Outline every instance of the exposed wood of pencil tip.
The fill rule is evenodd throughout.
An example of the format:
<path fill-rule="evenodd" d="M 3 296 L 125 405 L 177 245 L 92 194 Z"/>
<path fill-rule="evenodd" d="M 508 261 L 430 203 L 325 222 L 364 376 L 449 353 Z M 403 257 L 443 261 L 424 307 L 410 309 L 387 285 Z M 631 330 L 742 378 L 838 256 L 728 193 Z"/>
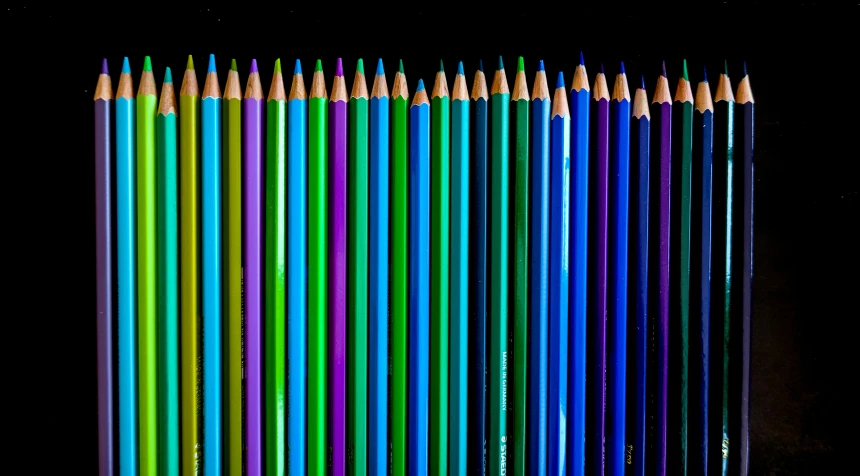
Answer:
<path fill-rule="evenodd" d="M 365 75 L 359 71 L 356 71 L 350 96 L 350 98 L 361 98 L 368 99 L 368 92 Z"/>
<path fill-rule="evenodd" d="M 650 120 L 650 114 L 649 105 L 647 99 L 647 93 L 644 89 L 638 88 L 635 93 L 633 104 L 633 117 L 639 119 L 643 117 Z"/>
<path fill-rule="evenodd" d="M 238 73 L 237 71 L 231 70 L 228 72 L 228 76 L 224 91 L 223 98 L 224 100 L 237 99 L 241 99 L 242 95 Z"/>
<path fill-rule="evenodd" d="M 286 101 L 286 96 L 282 72 L 276 71 L 273 75 L 268 98 L 268 101 Z"/>
<path fill-rule="evenodd" d="M 547 80 L 545 71 L 541 70 L 536 72 L 533 88 L 532 96 L 532 100 L 544 100 L 549 98 L 549 94 Z"/>
<path fill-rule="evenodd" d="M 143 71 L 140 82 L 138 90 L 138 96 L 151 95 L 155 96 L 157 93 L 156 85 L 153 73 L 150 69 L 150 71 Z"/>
<path fill-rule="evenodd" d="M 202 97 L 203 99 L 208 98 L 221 98 L 221 94 L 220 85 L 218 78 L 217 73 L 213 71 L 207 74 L 204 86 Z"/>
<path fill-rule="evenodd" d="M 334 77 L 331 95 L 329 99 L 330 102 L 335 102 L 339 101 L 348 102 L 348 98 L 346 90 L 345 80 L 343 76 L 334 75 Z"/>
<path fill-rule="evenodd" d="M 312 78 L 312 82 L 310 94 L 310 98 L 320 98 L 327 99 L 327 93 L 325 80 L 324 75 L 322 71 L 315 71 Z"/>
<path fill-rule="evenodd" d="M 472 100 L 484 99 L 486 101 L 489 97 L 487 87 L 486 79 L 483 71 L 477 71 L 474 78 L 473 83 L 471 97 Z"/>
<path fill-rule="evenodd" d="M 694 103 L 694 98 L 692 92 L 692 88 L 691 83 L 683 78 L 680 78 L 678 84 L 674 100 L 677 102 L 685 103 L 684 102 Z"/>
<path fill-rule="evenodd" d="M 557 116 L 569 116 L 570 112 L 568 103 L 567 98 L 567 94 L 563 86 L 555 89 L 553 100 L 551 117 L 554 118 Z"/>
<path fill-rule="evenodd" d="M 620 72 L 616 77 L 613 89 L 612 99 L 616 101 L 621 102 L 625 100 L 630 102 L 631 98 L 628 84 L 626 74 Z"/>
<path fill-rule="evenodd" d="M 194 69 L 186 69 L 183 78 L 180 91 L 180 95 L 191 96 L 199 96 L 199 88 L 196 73 Z"/>
<path fill-rule="evenodd" d="M 416 91 L 411 107 L 418 106 L 425 104 L 429 104 L 428 95 L 427 97 L 426 89 L 421 89 L 423 90 Z"/>
<path fill-rule="evenodd" d="M 263 96 L 262 88 L 260 78 L 258 72 L 253 72 L 249 74 L 244 97 L 246 100 L 249 99 L 261 100 Z"/>
<path fill-rule="evenodd" d="M 375 76 L 371 92 L 371 98 L 389 98 L 389 92 L 386 78 L 384 74 L 379 74 Z M 395 77 L 400 74 L 399 71 Z"/>
<path fill-rule="evenodd" d="M 293 75 L 290 92 L 288 99 L 292 101 L 293 100 L 303 100 L 307 98 L 307 94 L 302 73 L 298 73 Z"/>
<path fill-rule="evenodd" d="M 595 101 L 606 100 L 607 102 L 610 100 L 610 96 L 607 83 L 606 82 L 605 75 L 602 73 L 598 73 L 595 78 L 594 86 L 594 90 L 592 96 Z"/>
<path fill-rule="evenodd" d="M 431 94 L 431 98 L 442 98 L 449 97 L 449 91 L 447 82 L 447 78 L 444 71 L 438 71 L 436 75 L 434 86 Z"/>
<path fill-rule="evenodd" d="M 670 92 L 667 78 L 661 75 L 658 78 L 654 95 L 652 103 L 661 104 L 667 103 L 671 104 L 672 100 L 672 97 Z"/>
<path fill-rule="evenodd" d="M 500 94 L 510 94 L 510 91 L 504 68 L 499 70 L 496 70 L 490 92 L 491 95 Z"/>
<path fill-rule="evenodd" d="M 708 81 L 703 81 L 698 84 L 695 100 L 695 108 L 698 112 L 703 114 L 707 110 L 713 113 L 714 109 Z"/>
<path fill-rule="evenodd" d="M 409 95 L 408 90 L 408 86 L 406 80 L 405 75 L 398 71 L 395 75 L 393 86 L 391 92 L 393 98 L 395 99 L 399 98 L 408 99 Z"/>
<path fill-rule="evenodd" d="M 735 100 L 731 87 L 731 83 L 729 77 L 725 74 L 721 74 L 719 78 L 717 87 L 714 99 L 714 102 L 725 101 L 730 102 L 734 102 Z"/>
<path fill-rule="evenodd" d="M 125 99 L 131 99 L 134 97 L 133 86 L 133 79 L 131 74 L 122 73 L 124 74 L 121 74 L 116 94 L 116 99 L 124 98 Z"/>
<path fill-rule="evenodd" d="M 98 80 L 94 96 L 94 100 L 111 100 L 113 97 L 112 85 L 111 80 L 109 75 L 105 74 L 100 74 Z"/>
<path fill-rule="evenodd" d="M 751 89 L 748 75 L 746 75 L 741 81 L 738 86 L 737 91 L 737 104 L 743 104 L 750 103 L 754 104 L 754 100 Z"/>
<path fill-rule="evenodd" d="M 572 91 L 580 92 L 583 91 L 589 92 L 590 88 L 588 82 L 587 72 L 584 65 L 578 65 L 575 70 L 572 82 L 571 92 Z"/>
<path fill-rule="evenodd" d="M 522 100 L 529 101 L 529 94 L 527 88 L 527 83 L 526 76 L 524 71 L 517 71 L 515 78 L 514 86 L 511 97 L 511 100 L 514 101 Z"/>
<path fill-rule="evenodd" d="M 166 116 L 169 114 L 173 114 L 178 116 L 176 105 L 174 86 L 172 82 L 165 82 L 163 85 L 159 105 L 159 114 Z"/>
<path fill-rule="evenodd" d="M 453 86 L 452 95 L 452 100 L 469 101 L 469 94 L 467 88 L 465 76 L 462 74 L 456 74 Z"/>

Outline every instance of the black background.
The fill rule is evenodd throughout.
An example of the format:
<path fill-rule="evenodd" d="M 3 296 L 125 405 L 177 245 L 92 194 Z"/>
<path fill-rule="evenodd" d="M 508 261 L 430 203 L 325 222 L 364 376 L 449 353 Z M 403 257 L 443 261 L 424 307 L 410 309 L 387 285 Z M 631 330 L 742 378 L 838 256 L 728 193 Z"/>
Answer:
<path fill-rule="evenodd" d="M 244 3 L 168 8 L 156 2 L 131 2 L 106 6 L 2 7 L 4 109 L 7 126 L 3 161 L 7 252 L 7 320 L 13 328 L 3 339 L 16 356 L 12 377 L 25 384 L 6 388 L 6 396 L 22 406 L 12 414 L 42 457 L 38 462 L 43 469 L 79 469 L 93 475 L 97 469 L 94 196 L 92 99 L 102 57 L 108 58 L 115 88 L 123 56 L 128 56 L 137 81 L 146 54 L 151 56 L 159 89 L 166 65 L 179 83 L 188 54 L 194 54 L 201 86 L 209 52 L 216 54 L 222 87 L 231 58 L 237 59 L 243 86 L 252 57 L 257 58 L 266 92 L 275 57 L 282 58 L 287 79 L 296 57 L 302 60 L 308 85 L 315 58 L 322 58 L 330 90 L 335 58 L 342 55 L 349 88 L 356 59 L 362 56 L 371 77 L 378 57 L 383 56 L 390 86 L 400 57 L 404 62 L 411 92 L 422 77 L 430 88 L 441 57 L 452 82 L 457 60 L 463 60 L 469 85 L 480 57 L 491 72 L 500 53 L 511 71 L 519 54 L 525 57 L 530 87 L 538 59 L 545 60 L 551 89 L 558 70 L 564 70 L 568 86 L 581 49 L 591 77 L 604 61 L 610 83 L 623 59 L 633 89 L 644 74 L 650 98 L 663 59 L 674 91 L 683 58 L 688 58 L 692 83 L 699 83 L 703 64 L 708 67 L 713 91 L 723 60 L 728 60 L 734 88 L 741 77 L 742 60 L 747 61 L 756 103 L 755 263 L 752 368 L 751 474 L 834 474 L 847 465 L 848 435 L 856 420 L 855 399 L 848 391 L 856 374 L 852 326 L 858 312 L 848 310 L 850 293 L 857 293 L 858 150 L 847 145 L 856 129 L 856 75 L 858 4 L 844 1 L 841 7 L 810 4 L 769 8 L 752 2 L 695 2 L 696 9 L 623 2 L 599 4 L 495 3 L 478 10 L 463 9 L 457 3 L 422 6 L 319 3 L 301 7 Z"/>

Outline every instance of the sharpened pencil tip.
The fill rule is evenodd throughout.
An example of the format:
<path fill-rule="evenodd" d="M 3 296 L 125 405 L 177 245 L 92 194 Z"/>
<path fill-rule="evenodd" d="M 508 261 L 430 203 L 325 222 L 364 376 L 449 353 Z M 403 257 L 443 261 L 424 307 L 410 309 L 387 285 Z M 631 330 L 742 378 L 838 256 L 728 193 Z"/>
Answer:
<path fill-rule="evenodd" d="M 727 77 L 729 75 L 728 70 L 728 64 L 727 60 L 724 60 L 724 73 Z"/>
<path fill-rule="evenodd" d="M 683 74 L 682 76 L 684 80 L 689 82 L 689 79 L 687 65 L 686 59 L 684 59 L 683 62 Z"/>
<path fill-rule="evenodd" d="M 230 69 L 237 72 L 238 71 L 236 61 L 235 59 L 231 59 L 231 65 Z"/>
<path fill-rule="evenodd" d="M 584 66 L 584 56 L 582 51 L 580 51 L 580 55 L 579 64 Z"/>
<path fill-rule="evenodd" d="M 747 65 L 746 61 L 744 61 L 743 64 L 743 73 L 744 77 L 748 76 Z"/>
<path fill-rule="evenodd" d="M 152 68 L 150 56 L 145 56 L 143 70 L 144 72 L 148 71 L 152 71 Z"/>
<path fill-rule="evenodd" d="M 524 71 L 524 58 L 521 56 L 518 57 L 517 71 Z"/>
<path fill-rule="evenodd" d="M 626 74 L 624 62 L 622 61 L 621 60 L 620 67 L 620 74 Z"/>
<path fill-rule="evenodd" d="M 499 71 L 504 70 L 503 59 L 501 55 L 499 57 L 498 69 Z"/>
<path fill-rule="evenodd" d="M 706 66 L 703 66 L 703 82 L 708 82 L 708 79 L 707 70 Z"/>
<path fill-rule="evenodd" d="M 443 60 L 440 59 L 440 67 L 439 72 L 445 73 L 444 72 L 444 65 Z"/>
<path fill-rule="evenodd" d="M 645 82 L 645 78 L 643 74 L 641 77 L 641 89 L 646 89 Z"/>
<path fill-rule="evenodd" d="M 600 63 L 599 72 L 601 74 L 605 74 L 604 64 L 602 62 Z"/>
<path fill-rule="evenodd" d="M 130 74 L 130 67 L 129 62 L 127 57 L 124 57 L 123 62 L 122 68 L 121 72 L 125 74 Z"/>
<path fill-rule="evenodd" d="M 402 58 L 401 60 L 400 58 L 399 63 L 399 67 L 398 71 L 402 74 L 405 74 Z"/>
<path fill-rule="evenodd" d="M 101 74 L 109 74 L 107 58 L 103 58 L 102 66 L 101 70 Z"/>
<path fill-rule="evenodd" d="M 563 72 L 560 71 L 558 75 L 557 84 L 556 88 L 565 88 L 565 85 Z"/>
<path fill-rule="evenodd" d="M 363 75 L 364 75 L 363 59 L 359 58 L 357 62 L 356 70 Z"/>
<path fill-rule="evenodd" d="M 189 70 L 194 70 L 193 56 L 189 54 L 188 59 L 186 66 L 186 69 Z"/>
<path fill-rule="evenodd" d="M 173 83 L 171 71 L 170 67 L 167 67 L 165 71 L 164 82 L 165 83 Z"/>
<path fill-rule="evenodd" d="M 252 59 L 251 67 L 250 69 L 250 73 L 256 73 L 258 72 L 258 68 L 257 64 L 256 59 Z"/>
<path fill-rule="evenodd" d="M 343 71 L 342 58 L 337 58 L 335 75 L 338 76 L 343 76 Z"/>
<path fill-rule="evenodd" d="M 210 73 L 216 72 L 215 56 L 214 54 L 210 54 L 209 60 L 208 71 Z"/>
<path fill-rule="evenodd" d="M 384 75 L 384 73 L 383 62 L 381 58 L 379 58 L 376 71 L 376 75 Z"/>
<path fill-rule="evenodd" d="M 423 81 L 423 79 L 419 79 L 418 84 L 416 89 L 416 93 L 418 91 L 423 91 L 425 88 Z"/>
<path fill-rule="evenodd" d="M 294 75 L 301 75 L 302 73 L 302 69 L 300 59 L 296 59 L 296 61 L 294 69 Z"/>
<path fill-rule="evenodd" d="M 316 62 L 315 67 L 315 72 L 321 72 L 322 70 L 322 63 L 320 59 L 319 58 Z"/>
<path fill-rule="evenodd" d="M 479 71 L 483 72 L 483 65 L 482 60 L 479 59 Z"/>
<path fill-rule="evenodd" d="M 464 73 L 463 64 L 461 60 L 458 64 L 457 73 L 459 75 L 464 75 Z"/>
<path fill-rule="evenodd" d="M 667 78 L 666 67 L 665 59 L 662 63 L 662 69 L 661 74 L 662 76 Z"/>
<path fill-rule="evenodd" d="M 544 61 L 542 60 L 539 61 L 538 71 L 543 71 L 545 70 L 544 65 Z"/>
<path fill-rule="evenodd" d="M 275 73 L 281 73 L 282 71 L 280 60 L 281 59 L 277 58 L 275 63 L 274 70 Z"/>

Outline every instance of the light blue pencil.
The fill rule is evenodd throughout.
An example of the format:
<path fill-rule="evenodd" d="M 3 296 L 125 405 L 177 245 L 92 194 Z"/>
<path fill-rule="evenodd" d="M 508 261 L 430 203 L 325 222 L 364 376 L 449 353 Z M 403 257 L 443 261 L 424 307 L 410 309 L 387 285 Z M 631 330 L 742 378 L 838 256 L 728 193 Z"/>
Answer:
<path fill-rule="evenodd" d="M 136 116 L 133 83 L 127 56 L 124 60 L 116 96 L 117 226 L 118 333 L 118 364 L 117 368 L 119 388 L 119 476 L 136 476 L 138 472 L 137 395 L 137 316 L 136 217 Z"/>
<path fill-rule="evenodd" d="M 288 222 L 287 241 L 287 287 L 288 385 L 288 417 L 287 454 L 289 474 L 304 474 L 306 466 L 307 369 L 307 234 L 308 148 L 307 96 L 300 62 L 297 58 L 288 101 L 287 140 L 287 188 L 288 192 L 287 215 Z"/>
<path fill-rule="evenodd" d="M 370 274 L 369 289 L 369 339 L 368 462 L 368 474 L 373 475 L 387 474 L 388 434 L 388 333 L 389 219 L 389 93 L 382 62 L 380 58 L 372 88 L 370 102 L 370 191 L 369 270 Z"/>
<path fill-rule="evenodd" d="M 202 245 L 203 277 L 203 375 L 204 383 L 203 408 L 203 475 L 208 476 L 221 476 L 223 456 L 222 451 L 222 335 L 221 283 L 222 263 L 221 249 L 222 207 L 221 182 L 222 178 L 221 163 L 221 109 L 222 99 L 213 54 L 210 58 L 201 104 L 202 128 L 201 140 L 202 148 L 202 209 L 203 241 Z"/>

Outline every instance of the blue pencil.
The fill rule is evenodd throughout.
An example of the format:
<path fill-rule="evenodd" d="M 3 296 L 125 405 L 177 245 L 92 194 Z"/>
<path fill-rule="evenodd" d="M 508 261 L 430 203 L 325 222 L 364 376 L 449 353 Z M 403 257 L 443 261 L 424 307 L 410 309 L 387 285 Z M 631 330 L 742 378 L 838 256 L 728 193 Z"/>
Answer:
<path fill-rule="evenodd" d="M 201 104 L 202 128 L 201 140 L 202 148 L 202 214 L 203 236 L 202 250 L 203 272 L 203 326 L 204 368 L 203 423 L 204 429 L 203 452 L 203 475 L 208 476 L 220 476 L 222 472 L 222 363 L 221 278 L 222 269 L 221 242 L 222 202 L 221 187 L 221 93 L 213 54 L 210 58 Z"/>
<path fill-rule="evenodd" d="M 573 183 L 571 197 L 571 268 L 573 275 L 571 281 L 571 298 L 570 312 L 572 325 L 571 336 L 571 396 L 569 404 L 572 411 L 569 430 L 569 457 L 571 472 L 573 476 L 583 476 L 585 471 L 586 395 L 586 352 L 587 332 L 586 319 L 588 250 L 589 144 L 590 89 L 582 52 L 575 72 L 570 93 L 572 109 L 571 120 L 571 153 L 573 165 Z"/>
<path fill-rule="evenodd" d="M 372 475 L 385 474 L 388 469 L 387 459 L 388 451 L 388 335 L 389 219 L 389 93 L 382 62 L 380 58 L 372 88 L 370 102 L 370 205 L 369 257 L 370 261 L 369 304 L 369 346 L 368 473 Z"/>
<path fill-rule="evenodd" d="M 410 111 L 410 195 L 409 296 L 410 315 L 409 322 L 409 354 L 408 457 L 409 475 L 422 476 L 428 474 L 429 374 L 429 249 L 430 194 L 429 187 L 430 165 L 430 105 L 423 81 L 419 81 Z"/>
<path fill-rule="evenodd" d="M 623 474 L 625 469 L 626 375 L 627 369 L 627 313 L 629 182 L 631 100 L 623 62 L 616 78 L 610 103 L 611 137 L 612 151 L 610 159 L 610 210 L 609 225 L 610 229 L 608 314 L 607 319 L 608 330 L 607 335 L 607 379 L 606 470 L 608 474 Z"/>
<path fill-rule="evenodd" d="M 529 272 L 530 292 L 529 363 L 529 401 L 528 442 L 529 474 L 543 476 L 547 475 L 547 390 L 548 342 L 549 220 L 549 193 L 550 121 L 551 104 L 543 61 L 541 60 L 535 77 L 532 95 L 532 113 L 531 206 L 530 266 Z"/>
<path fill-rule="evenodd" d="M 123 61 L 122 71 L 117 89 L 116 100 L 117 241 L 118 323 L 118 364 L 117 369 L 119 388 L 119 475 L 124 476 L 134 476 L 138 475 L 137 392 L 137 316 L 136 217 L 136 116 L 133 83 L 127 56 Z"/>
<path fill-rule="evenodd" d="M 629 216 L 634 220 L 631 224 L 629 254 L 629 289 L 635 298 L 628 300 L 629 309 L 634 318 L 628 320 L 628 332 L 631 337 L 628 341 L 628 368 L 636 371 L 628 372 L 626 451 L 626 462 L 632 469 L 631 476 L 645 476 L 646 413 L 646 393 L 648 349 L 648 272 L 650 137 L 650 115 L 643 75 L 641 87 L 636 90 L 633 105 L 633 120 L 631 142 L 631 149 L 637 158 L 638 180 L 630 182 L 630 196 L 635 197 L 630 202 Z"/>
<path fill-rule="evenodd" d="M 287 442 L 288 470 L 290 474 L 303 474 L 306 467 L 307 359 L 307 232 L 308 228 L 307 205 L 307 174 L 308 164 L 307 133 L 308 129 L 307 114 L 307 96 L 300 62 L 297 58 L 288 101 L 287 140 L 287 182 L 288 197 L 287 210 L 287 250 L 287 299 L 288 373 L 289 377 L 288 388 L 289 409 Z"/>
<path fill-rule="evenodd" d="M 470 360 L 471 364 L 469 393 L 470 397 L 469 410 L 472 422 L 469 426 L 468 475 L 485 476 L 487 464 L 486 457 L 487 444 L 486 411 L 487 373 L 486 350 L 486 275 L 487 265 L 486 254 L 487 232 L 487 170 L 488 144 L 487 139 L 488 117 L 488 90 L 482 64 L 481 62 L 474 78 L 471 95 L 471 99 L 474 103 L 473 127 L 474 135 L 471 181 L 472 195 L 470 201 L 470 299 Z"/>
<path fill-rule="evenodd" d="M 569 247 L 570 179 L 570 115 L 562 71 L 560 71 L 553 100 L 551 119 L 551 146 L 550 167 L 551 173 L 550 206 L 549 327 L 549 384 L 548 407 L 548 466 L 550 475 L 561 476 L 566 474 L 566 455 L 568 360 L 568 324 L 569 314 L 568 305 L 570 265 L 568 251 Z"/>
<path fill-rule="evenodd" d="M 450 351 L 449 456 L 449 473 L 453 475 L 467 474 L 467 411 L 468 379 L 469 313 L 469 185 L 469 112 L 470 102 L 462 62 L 459 62 L 451 95 L 451 209 L 450 312 Z"/>

